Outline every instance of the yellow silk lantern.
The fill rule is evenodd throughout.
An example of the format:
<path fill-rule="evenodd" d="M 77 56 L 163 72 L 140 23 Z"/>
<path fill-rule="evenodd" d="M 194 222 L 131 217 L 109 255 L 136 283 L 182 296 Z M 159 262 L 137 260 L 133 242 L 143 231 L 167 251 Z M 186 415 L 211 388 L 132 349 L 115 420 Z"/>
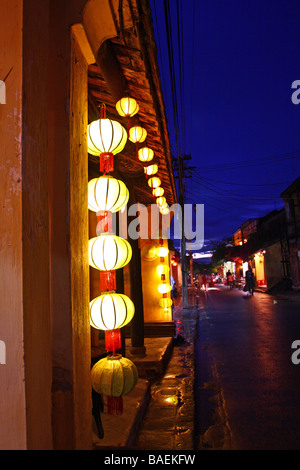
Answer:
<path fill-rule="evenodd" d="M 163 188 L 159 186 L 160 187 L 157 187 L 152 190 L 152 194 L 156 197 L 158 197 L 163 196 L 164 192 L 164 189 Z"/>
<path fill-rule="evenodd" d="M 138 113 L 139 109 L 139 106 L 134 98 L 128 97 L 122 97 L 116 104 L 116 109 L 120 116 L 127 117 L 131 117 Z"/>
<path fill-rule="evenodd" d="M 131 142 L 138 143 L 144 142 L 147 136 L 147 131 L 143 128 L 139 126 L 133 126 L 135 127 L 131 127 L 129 131 L 129 139 Z"/>
<path fill-rule="evenodd" d="M 90 303 L 90 324 L 95 328 L 101 330 L 115 330 L 125 326 L 131 321 L 134 315 L 135 311 L 134 305 L 130 298 L 123 294 L 118 294 L 113 292 L 111 293 L 105 293 L 94 299 Z"/>
<path fill-rule="evenodd" d="M 154 154 L 153 150 L 147 147 L 142 147 L 144 148 L 139 149 L 138 154 L 138 159 L 142 162 L 148 162 L 152 160 L 154 156 Z"/>
<path fill-rule="evenodd" d="M 119 122 L 115 121 L 106 118 L 94 121 L 88 125 L 87 132 L 88 153 L 92 155 L 98 156 L 102 153 L 111 153 L 114 155 L 122 151 L 127 141 L 127 133 L 125 129 Z"/>
<path fill-rule="evenodd" d="M 168 274 L 170 269 L 168 265 L 158 265 L 156 269 L 157 272 L 159 276 L 163 275 L 167 275 Z"/>
<path fill-rule="evenodd" d="M 158 165 L 154 164 L 155 165 L 151 165 L 147 167 L 146 166 L 144 170 L 146 174 L 150 176 L 151 175 L 153 175 L 157 173 L 158 169 Z"/>
<path fill-rule="evenodd" d="M 155 177 L 151 177 L 148 181 L 148 185 L 153 189 L 161 185 L 161 181 L 160 178 L 153 176 Z"/>
<path fill-rule="evenodd" d="M 160 213 L 163 215 L 167 215 L 170 211 L 168 206 L 164 206 L 166 207 L 161 207 L 160 209 Z"/>
<path fill-rule="evenodd" d="M 161 246 L 157 248 L 157 254 L 160 258 L 164 258 L 164 257 L 168 256 L 169 252 L 169 249 L 165 247 Z"/>
<path fill-rule="evenodd" d="M 115 270 L 123 267 L 131 261 L 132 254 L 132 250 L 130 245 L 127 240 L 112 234 L 108 234 L 102 233 L 99 237 L 95 237 L 89 240 L 89 264 L 94 268 L 105 271 Z"/>
<path fill-rule="evenodd" d="M 171 307 L 173 303 L 171 299 L 166 297 L 167 298 L 163 298 L 159 300 L 159 306 L 162 308 L 166 308 L 164 309 Z"/>
<path fill-rule="evenodd" d="M 159 284 L 158 289 L 159 293 L 164 294 L 168 293 L 169 291 L 170 293 L 171 288 L 170 284 L 164 282 L 164 283 Z"/>
<path fill-rule="evenodd" d="M 91 372 L 92 388 L 99 394 L 114 397 L 119 397 L 123 395 L 126 395 L 132 391 L 137 383 L 138 377 L 137 369 L 133 362 L 126 358 L 125 358 L 118 354 L 114 356 L 109 356 L 98 361 L 93 367 Z"/>
<path fill-rule="evenodd" d="M 165 197 L 158 197 L 156 200 L 157 205 L 160 206 L 164 206 L 167 202 Z"/>
<path fill-rule="evenodd" d="M 88 183 L 88 208 L 92 211 L 96 212 L 101 211 L 107 211 L 116 212 L 123 209 L 126 205 L 128 201 L 129 197 L 129 193 L 127 188 L 125 184 L 121 181 L 114 178 L 110 176 L 101 176 L 101 177 L 93 179 Z"/>

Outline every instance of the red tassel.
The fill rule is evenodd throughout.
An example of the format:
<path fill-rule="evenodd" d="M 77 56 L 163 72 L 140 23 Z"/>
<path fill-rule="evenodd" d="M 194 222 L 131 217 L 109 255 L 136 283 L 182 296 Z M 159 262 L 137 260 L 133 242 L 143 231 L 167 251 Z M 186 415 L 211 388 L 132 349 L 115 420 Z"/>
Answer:
<path fill-rule="evenodd" d="M 115 291 L 116 289 L 116 271 L 100 271 L 100 291 L 102 292 L 111 291 Z"/>
<path fill-rule="evenodd" d="M 113 355 L 115 355 L 115 351 L 121 349 L 121 333 L 120 329 L 117 329 L 113 330 L 106 330 L 105 333 L 105 350 L 109 352 L 112 352 Z"/>
<path fill-rule="evenodd" d="M 97 232 L 112 232 L 112 212 L 108 211 L 101 211 L 97 212 Z"/>
<path fill-rule="evenodd" d="M 109 152 L 104 152 L 100 154 L 100 172 L 104 173 L 108 173 L 113 171 L 114 169 L 114 157 L 113 153 Z"/>
<path fill-rule="evenodd" d="M 115 397 L 107 396 L 107 404 L 108 414 L 111 415 L 122 415 L 123 411 L 123 401 L 122 396 L 118 397 Z"/>

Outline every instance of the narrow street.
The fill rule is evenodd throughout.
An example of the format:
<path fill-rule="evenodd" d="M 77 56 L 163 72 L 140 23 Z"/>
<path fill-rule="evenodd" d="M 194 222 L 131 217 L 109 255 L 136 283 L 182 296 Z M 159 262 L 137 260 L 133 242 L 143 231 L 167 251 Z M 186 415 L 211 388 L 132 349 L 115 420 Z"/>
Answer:
<path fill-rule="evenodd" d="M 216 392 L 220 399 L 218 405 L 222 407 L 222 418 L 231 439 L 231 448 L 238 450 L 278 450 L 285 449 L 293 450 L 300 449 L 300 396 L 299 389 L 300 367 L 292 363 L 292 342 L 300 338 L 300 304 L 295 301 L 275 299 L 267 294 L 255 292 L 254 296 L 247 298 L 245 293 L 240 290 L 229 291 L 224 285 L 200 293 L 198 331 L 196 343 L 196 371 L 198 383 L 196 387 L 197 433 L 202 442 L 199 447 L 206 448 L 203 433 L 209 424 L 206 410 L 204 391 Z M 207 360 L 211 361 L 212 376 L 209 376 Z M 203 388 L 203 381 L 208 380 Z M 212 400 L 208 397 L 206 404 Z"/>

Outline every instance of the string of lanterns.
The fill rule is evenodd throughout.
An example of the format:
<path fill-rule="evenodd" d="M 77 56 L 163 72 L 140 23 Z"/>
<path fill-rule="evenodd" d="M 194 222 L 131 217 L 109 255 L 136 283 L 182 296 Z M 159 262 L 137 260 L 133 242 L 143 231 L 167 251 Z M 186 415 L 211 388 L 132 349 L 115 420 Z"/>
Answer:
<path fill-rule="evenodd" d="M 134 304 L 128 296 L 116 293 L 116 270 L 124 267 L 130 262 L 132 255 L 131 247 L 128 241 L 118 236 L 112 232 L 112 214 L 121 210 L 127 205 L 129 194 L 126 184 L 108 174 L 114 171 L 114 155 L 121 152 L 126 145 L 127 139 L 136 144 L 136 158 L 144 164 L 151 162 L 155 156 L 152 149 L 146 146 L 138 149 L 138 145 L 146 141 L 147 131 L 140 126 L 129 127 L 129 118 L 138 113 L 139 106 L 134 98 L 124 97 L 116 103 L 116 109 L 120 116 L 127 118 L 127 131 L 119 122 L 106 118 L 106 107 L 102 106 L 100 119 L 88 124 L 87 133 L 88 154 L 99 156 L 99 169 L 102 176 L 92 179 L 88 184 L 88 208 L 97 214 L 97 236 L 89 240 L 89 265 L 100 271 L 100 287 L 101 295 L 90 301 L 90 326 L 105 332 L 105 348 L 108 354 L 106 358 L 99 360 L 93 367 L 91 373 L 93 390 L 107 397 L 108 414 L 121 414 L 123 410 L 122 397 L 131 391 L 136 384 L 138 377 L 137 369 L 131 361 L 116 353 L 121 347 L 121 338 L 120 329 L 131 321 L 135 312 Z M 158 172 L 158 164 L 152 164 L 144 167 L 145 175 L 161 214 L 167 214 L 169 210 L 161 183 L 160 177 L 155 176 Z M 168 253 L 166 248 L 159 246 L 161 264 L 158 271 L 162 281 L 158 288 L 163 297 L 159 302 L 160 307 L 167 309 L 173 304 L 168 295 L 171 288 L 165 277 L 169 274 L 169 266 L 163 264 Z"/>
<path fill-rule="evenodd" d="M 107 408 L 109 414 L 123 414 L 123 403 L 122 396 L 130 392 L 136 385 L 138 378 L 137 368 L 130 360 L 115 352 L 121 349 L 121 336 L 120 329 L 129 323 L 133 318 L 135 311 L 134 305 L 130 298 L 124 294 L 116 293 L 116 270 L 124 267 L 130 262 L 132 255 L 132 250 L 129 242 L 113 233 L 112 228 L 112 214 L 121 210 L 126 206 L 129 198 L 129 191 L 123 182 L 109 175 L 114 169 L 114 155 L 122 151 L 127 141 L 127 132 L 120 123 L 106 118 L 106 109 L 102 106 L 100 119 L 89 124 L 87 132 L 88 138 L 88 152 L 94 155 L 99 155 L 101 177 L 92 179 L 88 184 L 88 208 L 97 213 L 97 237 L 90 238 L 88 247 L 89 265 L 100 271 L 100 287 L 101 295 L 90 301 L 90 323 L 92 327 L 105 332 L 105 349 L 108 353 L 107 357 L 99 360 L 93 367 L 91 373 L 93 390 L 107 397 Z M 126 103 L 119 107 L 121 112 L 126 112 Z M 134 107 L 137 113 L 138 107 Z"/>
<path fill-rule="evenodd" d="M 168 261 L 169 249 L 163 246 L 163 240 L 160 238 L 159 243 L 160 245 L 157 250 L 157 254 L 160 259 L 160 263 L 157 267 L 156 270 L 161 282 L 158 286 L 158 290 L 162 297 L 159 301 L 159 305 L 166 313 L 169 309 L 173 303 L 171 299 L 168 295 L 171 290 L 171 286 L 169 282 L 167 282 L 169 279 L 169 273 L 170 269 L 169 264 L 165 259 L 166 257 Z"/>

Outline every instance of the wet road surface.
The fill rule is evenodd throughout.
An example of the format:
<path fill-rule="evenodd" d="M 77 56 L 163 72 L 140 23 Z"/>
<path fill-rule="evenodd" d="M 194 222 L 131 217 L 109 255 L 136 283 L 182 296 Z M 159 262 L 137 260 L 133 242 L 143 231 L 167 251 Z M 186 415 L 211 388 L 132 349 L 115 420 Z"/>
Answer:
<path fill-rule="evenodd" d="M 279 450 L 283 449 L 300 450 L 300 365 L 293 365 L 291 358 L 293 351 L 291 347 L 294 340 L 300 340 L 300 302 L 276 299 L 263 293 L 255 293 L 253 297 L 247 298 L 245 293 L 239 290 L 230 291 L 225 287 L 221 286 L 200 294 L 198 330 L 198 344 L 196 350 L 198 369 L 205 366 L 206 357 L 201 357 L 208 349 L 213 360 L 214 378 L 218 383 L 225 419 L 230 430 L 232 441 L 232 448 L 240 450 Z M 199 416 L 200 427 L 205 417 Z M 199 414 L 206 411 L 199 408 Z"/>

